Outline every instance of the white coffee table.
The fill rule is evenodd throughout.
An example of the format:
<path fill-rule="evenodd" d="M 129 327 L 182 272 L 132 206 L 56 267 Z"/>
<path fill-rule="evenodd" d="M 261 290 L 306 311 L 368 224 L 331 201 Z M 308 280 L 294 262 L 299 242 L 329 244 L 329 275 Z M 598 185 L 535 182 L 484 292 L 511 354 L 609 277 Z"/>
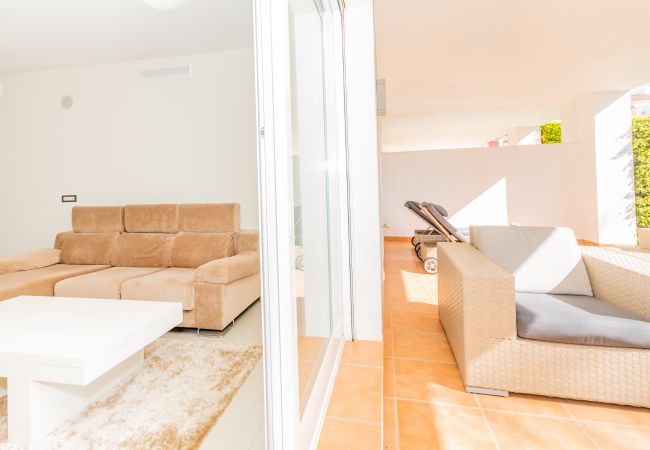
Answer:
<path fill-rule="evenodd" d="M 7 377 L 9 443 L 28 445 L 37 441 L 54 428 L 77 413 L 111 387 L 142 365 L 145 346 L 157 339 L 182 321 L 182 303 L 21 296 L 0 303 L 0 377 Z"/>

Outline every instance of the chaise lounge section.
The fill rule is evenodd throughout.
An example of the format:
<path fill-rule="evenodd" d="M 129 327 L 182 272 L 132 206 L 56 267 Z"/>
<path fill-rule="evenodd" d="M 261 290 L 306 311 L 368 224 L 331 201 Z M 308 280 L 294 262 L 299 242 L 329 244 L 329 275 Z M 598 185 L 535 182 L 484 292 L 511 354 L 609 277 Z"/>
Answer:
<path fill-rule="evenodd" d="M 22 295 L 30 295 L 128 300 L 147 300 L 181 302 L 184 312 L 182 327 L 223 330 L 240 314 L 260 297 L 258 232 L 239 230 L 240 207 L 236 204 L 166 204 L 95 207 L 74 207 L 72 213 L 73 231 L 57 234 L 54 249 L 47 249 L 0 260 L 0 300 Z"/>

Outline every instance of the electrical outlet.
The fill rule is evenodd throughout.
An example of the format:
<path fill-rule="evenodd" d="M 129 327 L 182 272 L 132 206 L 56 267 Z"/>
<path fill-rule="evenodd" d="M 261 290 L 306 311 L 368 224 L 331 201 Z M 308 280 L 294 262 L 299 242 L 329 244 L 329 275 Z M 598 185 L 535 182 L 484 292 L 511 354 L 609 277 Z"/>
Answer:
<path fill-rule="evenodd" d="M 61 201 L 64 203 L 76 203 L 77 201 L 77 195 L 62 195 L 61 197 Z"/>

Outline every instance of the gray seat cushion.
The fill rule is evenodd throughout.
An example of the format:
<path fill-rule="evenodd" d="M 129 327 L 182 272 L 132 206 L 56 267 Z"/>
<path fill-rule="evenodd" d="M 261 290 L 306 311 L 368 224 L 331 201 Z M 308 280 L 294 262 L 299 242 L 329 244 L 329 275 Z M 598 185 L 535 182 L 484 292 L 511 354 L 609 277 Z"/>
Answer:
<path fill-rule="evenodd" d="M 525 293 L 516 292 L 517 333 L 520 337 L 561 343 L 619 347 L 650 348 L 650 323 L 630 312 L 590 296 Z"/>

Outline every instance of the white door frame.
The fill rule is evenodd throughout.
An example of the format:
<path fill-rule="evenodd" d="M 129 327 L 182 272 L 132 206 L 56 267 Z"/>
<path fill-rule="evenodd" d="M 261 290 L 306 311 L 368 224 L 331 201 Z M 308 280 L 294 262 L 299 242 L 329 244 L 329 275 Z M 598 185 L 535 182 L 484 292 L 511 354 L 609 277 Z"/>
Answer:
<path fill-rule="evenodd" d="M 257 84 L 258 157 L 260 212 L 260 242 L 262 273 L 262 292 L 266 418 L 266 443 L 269 450 L 316 449 L 343 346 L 343 334 L 348 334 L 351 322 L 350 307 L 349 264 L 342 269 L 342 292 L 333 293 L 339 298 L 338 308 L 341 312 L 338 328 L 340 336 L 331 340 L 301 419 L 298 386 L 297 317 L 292 267 L 294 263 L 292 181 L 293 177 L 291 143 L 291 98 L 288 5 L 288 0 L 253 0 L 255 16 L 255 45 Z M 345 146 L 343 47 L 340 7 L 338 0 L 320 0 L 324 8 L 329 8 L 338 24 L 333 27 L 332 51 L 341 55 L 336 62 L 336 102 L 341 111 L 337 117 L 338 134 L 334 146 L 340 166 L 335 169 L 337 182 L 345 187 L 341 194 L 345 211 L 338 219 L 337 234 L 345 256 L 349 255 L 349 218 L 347 212 L 347 162 Z"/>
<path fill-rule="evenodd" d="M 350 244 L 349 239 L 350 233 L 348 185 L 348 165 L 346 135 L 345 100 L 342 8 L 337 0 L 317 0 L 318 7 L 322 10 L 325 30 L 323 49 L 325 56 L 326 109 L 328 153 L 334 157 L 336 165 L 330 167 L 331 196 L 336 198 L 339 208 L 332 216 L 331 233 L 332 245 L 337 245 L 338 249 L 334 252 L 341 260 L 332 265 L 332 276 L 338 280 L 334 284 L 338 289 L 332 290 L 331 300 L 333 333 L 308 399 L 300 424 L 299 449 L 316 449 L 333 387 L 343 348 L 345 337 L 349 337 L 348 331 L 351 327 L 352 319 L 351 315 Z"/>
<path fill-rule="evenodd" d="M 298 434 L 300 420 L 298 382 L 297 323 L 292 271 L 285 269 L 292 267 L 294 248 L 292 240 L 293 216 L 291 193 L 292 172 L 290 146 L 291 135 L 288 12 L 288 0 L 254 0 L 255 26 L 255 48 L 257 87 L 258 159 L 260 211 L 260 246 L 261 256 L 266 423 L 266 443 L 269 450 L 290 450 L 298 448 Z"/>

